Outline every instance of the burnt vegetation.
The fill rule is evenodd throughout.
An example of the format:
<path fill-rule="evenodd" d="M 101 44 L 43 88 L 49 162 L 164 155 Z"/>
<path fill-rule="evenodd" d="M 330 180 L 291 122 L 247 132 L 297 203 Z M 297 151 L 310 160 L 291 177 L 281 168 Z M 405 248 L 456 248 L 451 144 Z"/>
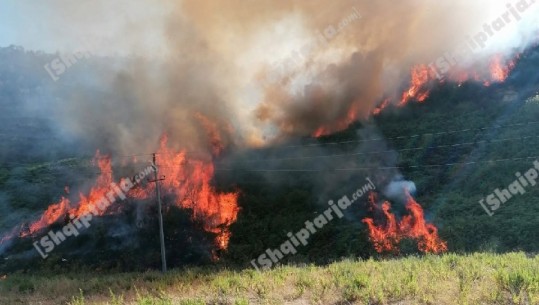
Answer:
<path fill-rule="evenodd" d="M 240 190 L 238 220 L 230 226 L 232 235 L 227 251 L 219 251 L 212 243 L 215 234 L 204 232 L 202 223 L 194 218 L 191 210 L 166 207 L 165 220 L 167 256 L 171 267 L 217 263 L 242 267 L 269 248 L 277 248 L 286 238 L 286 234 L 300 229 L 304 222 L 324 210 L 328 200 L 334 200 L 355 191 L 367 176 L 384 177 L 383 171 L 375 168 L 388 164 L 379 160 L 389 158 L 407 180 L 414 181 L 418 188 L 415 198 L 422 203 L 429 221 L 435 223 L 451 252 L 464 253 L 480 251 L 507 252 L 518 250 L 535 253 L 539 251 L 538 203 L 539 186 L 528 188 L 526 194 L 516 196 L 489 217 L 477 202 L 495 189 L 505 187 L 515 179 L 514 173 L 528 170 L 535 159 L 525 158 L 539 156 L 539 76 L 536 71 L 539 61 L 539 49 L 535 48 L 524 53 L 507 82 L 486 87 L 474 82 L 439 84 L 424 103 L 411 103 L 404 108 L 390 107 L 369 121 L 352 125 L 345 131 L 318 139 L 306 138 L 268 148 L 227 155 L 216 163 L 216 168 L 233 168 L 226 171 L 217 171 L 214 183 L 219 190 Z M 111 58 L 92 58 L 68 71 L 59 84 L 54 85 L 42 66 L 54 56 L 41 53 L 29 52 L 17 47 L 0 48 L 0 74 L 0 232 L 7 232 L 23 221 L 30 222 L 63 194 L 66 185 L 82 191 L 95 175 L 95 169 L 90 165 L 89 158 L 97 147 L 89 140 L 73 138 L 60 132 L 54 122 L 39 114 L 53 106 L 55 99 L 70 97 L 69 88 L 88 73 L 100 74 Z M 155 202 L 147 201 L 145 224 L 139 225 L 135 216 L 139 211 L 132 200 L 123 201 L 120 214 L 101 217 L 87 231 L 56 248 L 48 259 L 42 260 L 34 251 L 31 238 L 17 239 L 4 253 L 0 252 L 0 270 L 9 271 L 40 268 L 57 271 L 78 268 L 125 271 L 159 268 L 159 245 Z M 376 256 L 361 220 L 367 214 L 365 198 L 348 211 L 344 219 L 333 221 L 312 237 L 308 246 L 298 248 L 298 254 L 281 261 L 296 263 L 312 262 L 324 264 L 346 257 L 366 257 Z M 359 147 L 373 129 L 386 140 L 384 146 Z M 399 255 L 418 253 L 415 245 L 404 242 Z M 397 214 L 404 212 L 403 206 L 394 205 Z M 349 171 L 334 171 L 340 168 L 357 168 Z M 61 223 L 50 227 L 60 229 Z"/>

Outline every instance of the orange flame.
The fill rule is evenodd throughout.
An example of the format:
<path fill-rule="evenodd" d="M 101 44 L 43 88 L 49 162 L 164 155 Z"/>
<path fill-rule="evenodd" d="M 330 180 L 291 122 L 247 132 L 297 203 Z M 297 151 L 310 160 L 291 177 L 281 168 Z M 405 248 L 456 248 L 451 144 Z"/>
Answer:
<path fill-rule="evenodd" d="M 374 116 L 378 115 L 390 104 L 390 100 L 389 99 L 385 99 L 381 104 L 374 109 L 372 113 Z"/>
<path fill-rule="evenodd" d="M 482 82 L 485 86 L 489 86 L 494 82 L 500 83 L 505 81 L 516 65 L 520 55 L 517 55 L 515 59 L 509 60 L 504 59 L 502 55 L 496 55 L 491 60 L 486 70 L 484 65 L 481 70 L 485 70 L 481 74 L 477 71 L 455 67 L 447 74 L 447 78 L 458 83 L 459 85 L 471 79 L 477 82 Z M 397 106 L 405 106 L 411 101 L 423 102 L 430 96 L 430 87 L 434 81 L 441 82 L 445 80 L 438 80 L 436 76 L 437 72 L 427 65 L 422 64 L 411 67 L 410 74 L 410 83 L 408 88 L 398 98 Z M 314 130 L 312 136 L 317 138 L 323 136 L 346 129 L 358 118 L 359 108 L 358 103 L 353 103 L 346 116 L 338 118 L 335 122 L 325 123 Z M 390 103 L 390 99 L 386 99 L 370 113 L 375 116 L 380 114 Z"/>
<path fill-rule="evenodd" d="M 400 241 L 408 238 L 416 241 L 418 250 L 425 253 L 441 253 L 447 251 L 447 244 L 438 235 L 438 229 L 433 224 L 425 222 L 423 208 L 408 194 L 408 200 L 406 204 L 406 209 L 410 214 L 403 217 L 399 222 L 394 214 L 390 212 L 391 204 L 387 201 L 383 203 L 381 208 L 385 224 L 376 225 L 374 218 L 366 218 L 361 221 L 367 225 L 369 233 L 369 238 L 373 244 L 375 250 L 379 253 L 389 252 L 398 254 Z M 371 208 L 374 209 L 376 196 L 369 196 L 369 200 L 371 204 Z"/>
<path fill-rule="evenodd" d="M 354 102 L 347 111 L 345 116 L 341 119 L 335 122 L 323 125 L 316 129 L 312 134 L 313 137 L 319 138 L 319 137 L 331 134 L 335 132 L 343 130 L 347 128 L 354 122 L 358 119 L 359 107 L 359 102 Z"/>
<path fill-rule="evenodd" d="M 492 60 L 490 64 L 490 72 L 492 81 L 501 83 L 505 81 L 509 75 L 516 65 L 516 61 L 519 59 L 520 55 L 517 55 L 516 59 L 507 61 L 505 62 L 501 55 L 496 55 Z"/>
<path fill-rule="evenodd" d="M 411 77 L 410 88 L 402 94 L 401 100 L 399 104 L 401 106 L 407 104 L 410 100 L 415 99 L 419 102 L 423 102 L 427 99 L 429 95 L 429 91 L 426 87 L 430 81 L 434 79 L 433 73 L 431 69 L 426 65 L 419 65 L 412 68 L 411 73 Z"/>
<path fill-rule="evenodd" d="M 221 193 L 217 192 L 211 184 L 214 174 L 214 166 L 212 162 L 193 159 L 188 159 L 186 151 L 181 151 L 177 153 L 167 147 L 168 138 L 164 135 L 161 140 L 160 148 L 158 152 L 159 159 L 158 166 L 160 174 L 165 176 L 165 180 L 162 181 L 161 186 L 165 193 L 174 194 L 176 198 L 174 204 L 179 207 L 193 209 L 194 217 L 204 221 L 206 230 L 217 234 L 217 244 L 220 249 L 227 249 L 230 236 L 229 225 L 236 221 L 239 208 L 237 203 L 239 192 Z M 155 195 L 155 187 L 152 185 L 148 185 L 139 196 L 146 198 Z"/>
<path fill-rule="evenodd" d="M 34 235 L 51 225 L 64 219 L 67 214 L 73 217 L 73 218 L 81 216 L 86 213 L 89 212 L 93 202 L 105 195 L 109 188 L 112 181 L 112 170 L 110 157 L 102 156 L 98 150 L 94 158 L 94 163 L 100 170 L 100 174 L 97 179 L 95 184 L 91 189 L 88 196 L 79 193 L 79 202 L 75 207 L 71 207 L 71 201 L 67 198 L 62 196 L 59 202 L 50 205 L 40 218 L 40 219 L 30 224 L 27 230 L 21 230 L 18 237 L 25 237 Z M 66 193 L 69 193 L 67 185 L 65 188 Z"/>
<path fill-rule="evenodd" d="M 165 194 L 174 194 L 176 198 L 174 204 L 179 207 L 193 209 L 194 217 L 203 221 L 205 230 L 217 234 L 216 244 L 219 249 L 227 249 L 231 234 L 229 228 L 230 224 L 236 221 L 239 208 L 237 203 L 239 192 L 221 193 L 216 191 L 211 184 L 214 174 L 214 166 L 212 162 L 187 158 L 186 151 L 175 152 L 167 147 L 167 137 L 163 136 L 160 145 L 159 154 L 159 173 L 165 176 L 165 180 L 161 181 L 161 187 Z M 113 176 L 111 158 L 102 156 L 98 151 L 93 162 L 101 171 L 94 185 L 86 195 L 80 193 L 78 203 L 74 204 L 66 197 L 62 197 L 58 203 L 50 205 L 37 221 L 30 224 L 27 229 L 23 229 L 18 233 L 19 237 L 34 236 L 53 224 L 61 222 L 68 216 L 76 218 L 92 211 L 103 215 L 107 213 L 112 214 L 116 212 L 110 209 L 103 211 L 93 208 L 95 203 L 110 192 Z M 136 188 L 127 193 L 129 197 L 142 200 L 155 197 L 155 185 L 150 183 L 141 188 Z M 3 237 L 0 244 L 5 242 L 15 235 Z M 211 142 L 214 147 L 222 147 L 216 142 Z M 214 128 L 207 120 L 208 127 Z"/>

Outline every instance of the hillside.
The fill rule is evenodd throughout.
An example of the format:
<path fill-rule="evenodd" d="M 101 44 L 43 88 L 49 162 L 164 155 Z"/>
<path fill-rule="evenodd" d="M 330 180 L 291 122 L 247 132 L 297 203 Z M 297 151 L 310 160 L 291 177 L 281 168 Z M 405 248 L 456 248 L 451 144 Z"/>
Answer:
<path fill-rule="evenodd" d="M 370 1 L 366 0 L 254 1 L 53 0 L 49 1 L 3 1 L 0 5 L 0 305 L 24 304 L 49 305 L 217 305 L 278 304 L 305 305 L 539 305 L 539 23 L 539 0 Z"/>
<path fill-rule="evenodd" d="M 276 247 L 293 222 L 299 228 L 303 219 L 309 219 L 309 210 L 320 211 L 326 201 L 351 192 L 356 188 L 352 181 L 363 181 L 364 177 L 369 176 L 385 185 L 397 176 L 401 179 L 413 181 L 417 188 L 416 199 L 425 207 L 428 219 L 438 225 L 442 238 L 447 241 L 450 251 L 461 253 L 479 251 L 503 252 L 517 250 L 539 252 L 539 229 L 535 223 L 539 213 L 537 202 L 538 188 L 528 187 L 525 194 L 516 196 L 502 206 L 490 217 L 478 202 L 497 189 L 507 188 L 516 178 L 516 172 L 524 173 L 534 166 L 534 162 L 539 156 L 539 81 L 532 68 L 539 63 L 538 50 L 526 54 L 506 83 L 486 87 L 481 84 L 470 82 L 462 84 L 447 83 L 435 88 L 425 103 L 411 104 L 403 108 L 390 108 L 370 121 L 353 126 L 346 131 L 317 140 L 307 139 L 300 143 L 247 154 L 237 161 L 240 167 L 249 165 L 241 159 L 256 159 L 256 169 L 313 169 L 319 172 L 257 172 L 242 175 L 235 171 L 235 179 L 248 182 L 244 184 L 238 182 L 241 189 L 251 196 L 242 206 L 249 219 L 238 222 L 230 250 L 234 258 L 251 250 L 261 253 L 268 247 Z M 332 224 L 313 240 L 301 254 L 312 260 L 334 258 L 352 253 L 364 257 L 376 255 L 372 250 L 359 220 L 364 216 L 365 207 L 359 207 L 347 221 Z M 406 213 L 401 205 L 395 202 L 394 207 L 398 213 Z M 284 193 L 273 191 L 271 184 L 282 190 L 289 187 Z M 403 249 L 403 254 L 418 249 Z M 259 190 L 259 184 L 269 184 Z M 334 169 L 349 169 L 340 172 Z"/>
<path fill-rule="evenodd" d="M 516 172 L 524 172 L 533 166 L 534 157 L 538 155 L 539 81 L 532 67 L 539 65 L 539 50 L 533 49 L 523 55 L 509 79 L 505 83 L 488 86 L 471 82 L 461 84 L 445 83 L 433 88 L 429 97 L 424 103 L 412 103 L 404 107 L 390 107 L 380 115 L 352 126 L 345 131 L 317 139 L 306 137 L 267 148 L 231 151 L 216 161 L 216 176 L 213 182 L 219 190 L 240 190 L 238 219 L 231 227 L 232 237 L 227 251 L 220 251 L 219 265 L 248 266 L 250 261 L 268 248 L 278 247 L 290 231 L 298 230 L 304 222 L 323 210 L 328 201 L 351 193 L 369 177 L 382 187 L 395 179 L 413 181 L 418 190 L 413 194 L 425 209 L 427 220 L 438 226 L 441 238 L 446 241 L 450 252 L 465 253 L 479 251 L 504 252 L 520 250 L 532 253 L 539 251 L 539 230 L 535 224 L 539 211 L 536 201 L 538 190 L 534 187 L 500 207 L 492 217 L 488 216 L 478 201 L 498 188 L 505 188 L 514 181 Z M 3 215 L 0 219 L 0 226 L 6 232 L 23 221 L 31 221 L 64 193 L 64 186 L 70 186 L 72 193 L 83 192 L 97 174 L 90 161 L 88 143 L 75 144 L 74 139 L 58 133 L 50 122 L 16 118 L 19 125 L 16 132 L 28 137 L 11 137 L 13 131 L 3 130 L 1 145 L 6 146 L 3 166 L 0 172 L 0 187 Z M 32 252 L 31 239 L 18 239 L 3 255 L 0 270 L 28 270 L 39 267 L 49 269 L 64 261 L 63 268 L 81 266 L 122 270 L 143 270 L 160 266 L 155 226 L 138 227 L 133 217 L 138 211 L 134 202 L 127 200 L 120 215 L 103 217 L 96 223 L 95 229 L 87 231 L 79 238 L 64 244 L 46 260 L 41 260 Z M 362 219 L 368 215 L 366 196 L 340 220 L 333 221 L 311 239 L 306 247 L 298 248 L 298 254 L 287 258 L 281 263 L 326 263 L 350 256 L 366 258 L 379 255 L 372 247 Z M 211 264 L 214 247 L 211 243 L 212 233 L 200 231 L 202 224 L 192 220 L 192 211 L 172 208 L 165 216 L 168 255 L 172 268 L 189 264 Z M 35 72 L 15 67 L 8 73 L 20 75 L 20 82 L 11 86 L 29 88 L 18 93 L 3 85 L 3 96 L 10 94 L 27 102 L 19 94 L 40 94 L 39 85 L 29 86 L 25 76 Z M 12 60 L 14 65 L 42 56 L 11 48 L 0 55 L 11 59 L 15 54 L 26 60 Z M 396 256 L 419 253 L 416 246 L 405 242 Z M 69 96 L 69 88 L 58 86 L 48 98 Z M 24 145 L 43 145 L 36 139 L 44 139 L 44 143 L 52 144 L 53 150 L 27 149 Z M 393 201 L 393 210 L 400 216 L 407 214 L 402 204 Z M 150 223 L 156 220 L 154 207 L 149 211 Z M 106 59 L 96 59 L 98 68 L 105 64 Z M 129 174 L 118 159 L 116 167 Z M 75 81 L 81 71 L 70 71 Z M 14 117 L 18 112 L 14 109 L 5 116 Z M 386 198 L 383 189 L 378 189 L 379 196 Z M 38 156 L 27 153 L 45 152 Z"/>

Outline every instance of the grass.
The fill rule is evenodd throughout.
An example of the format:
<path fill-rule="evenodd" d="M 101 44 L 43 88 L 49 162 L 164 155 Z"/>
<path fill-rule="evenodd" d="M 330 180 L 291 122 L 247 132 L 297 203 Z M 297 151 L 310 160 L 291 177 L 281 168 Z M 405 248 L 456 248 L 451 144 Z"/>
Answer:
<path fill-rule="evenodd" d="M 221 304 L 239 305 L 250 304 L 464 304 L 539 304 L 539 256 L 531 257 L 523 253 L 511 253 L 502 255 L 486 254 L 429 256 L 384 260 L 372 260 L 360 261 L 346 260 L 325 266 L 307 266 L 303 267 L 285 266 L 262 272 L 254 270 L 213 270 L 209 268 L 194 268 L 172 271 L 164 275 L 157 272 L 115 274 L 72 274 L 48 275 L 9 274 L 6 279 L 0 281 L 0 304 L 62 304 L 83 305 L 87 304 L 188 305 Z"/>

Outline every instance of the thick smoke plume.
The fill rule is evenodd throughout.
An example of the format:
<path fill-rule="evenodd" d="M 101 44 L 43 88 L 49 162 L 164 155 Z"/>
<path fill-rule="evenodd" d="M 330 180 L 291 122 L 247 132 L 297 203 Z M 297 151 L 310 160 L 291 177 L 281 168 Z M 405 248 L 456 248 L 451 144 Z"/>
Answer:
<path fill-rule="evenodd" d="M 343 129 L 350 120 L 365 118 L 382 99 L 399 95 L 409 82 L 410 70 L 415 65 L 432 63 L 447 52 L 451 52 L 483 30 L 484 24 L 491 24 L 506 13 L 526 5 L 518 21 L 514 14 L 503 28 L 490 37 L 486 47 L 476 50 L 460 62 L 462 67 L 471 68 L 497 53 L 510 58 L 536 40 L 538 5 L 530 0 L 514 1 L 468 1 L 462 0 L 447 2 L 419 0 L 397 1 L 290 1 L 283 3 L 268 0 L 250 1 L 169 1 L 115 2 L 95 1 L 83 5 L 57 0 L 33 11 L 35 21 L 45 18 L 56 21 L 31 34 L 22 34 L 33 46 L 66 51 L 82 48 L 80 42 L 88 38 L 84 45 L 92 53 L 104 56 L 134 54 L 139 56 L 88 75 L 93 81 L 75 87 L 73 93 L 60 102 L 52 103 L 51 114 L 61 128 L 68 134 L 106 144 L 112 151 L 126 153 L 152 149 L 163 132 L 167 132 L 175 145 L 194 150 L 210 151 L 210 137 L 217 137 L 226 145 L 263 145 L 286 136 L 313 134 L 322 127 L 330 130 Z M 103 93 L 99 96 L 86 93 L 84 88 L 90 86 Z M 68 74 L 55 85 L 61 86 Z"/>

